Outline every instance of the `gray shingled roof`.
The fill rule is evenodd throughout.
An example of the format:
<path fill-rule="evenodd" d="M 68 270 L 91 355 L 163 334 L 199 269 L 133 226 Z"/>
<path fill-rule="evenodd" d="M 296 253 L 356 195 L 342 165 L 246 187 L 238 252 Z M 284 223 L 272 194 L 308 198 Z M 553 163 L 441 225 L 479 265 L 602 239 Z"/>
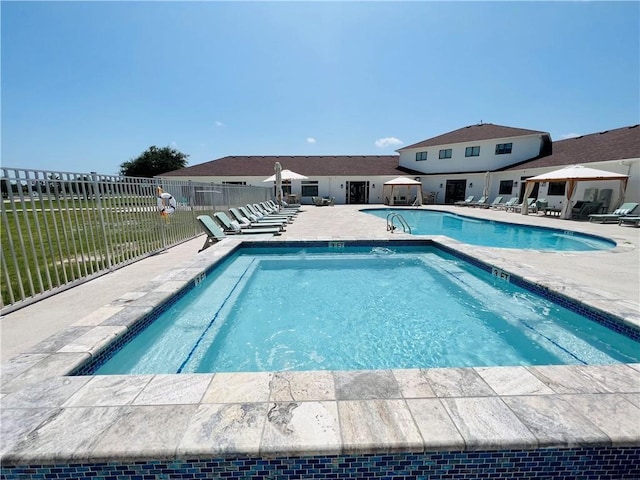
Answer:
<path fill-rule="evenodd" d="M 248 176 L 268 176 L 273 175 L 275 162 L 280 162 L 283 169 L 288 169 L 309 177 L 349 175 L 375 176 L 382 175 L 420 175 L 420 172 L 398 167 L 399 155 L 393 155 L 379 156 L 371 155 L 369 156 L 229 156 L 171 172 L 166 173 L 161 176 L 231 176 L 235 177 Z"/>
<path fill-rule="evenodd" d="M 455 130 L 402 148 L 397 151 L 400 151 L 415 148 L 477 141 L 498 138 L 524 136 L 536 134 L 548 134 L 548 132 L 539 131 L 510 127 L 486 123 L 472 125 Z"/>
<path fill-rule="evenodd" d="M 518 170 L 523 168 L 558 167 L 576 164 L 585 164 L 593 162 L 619 160 L 640 157 L 640 125 L 635 125 L 553 142 L 551 154 L 508 167 L 502 170 Z"/>
<path fill-rule="evenodd" d="M 374 156 L 346 156 L 229 156 L 163 174 L 162 176 L 210 176 L 223 177 L 262 176 L 267 177 L 274 174 L 274 162 L 279 161 L 282 167 L 310 177 L 357 175 L 363 176 L 404 175 L 425 175 L 425 173 L 397 166 L 400 157 L 396 155 Z M 640 157 L 640 125 L 635 125 L 553 142 L 551 153 L 507 167 L 500 170 L 519 170 L 523 168 L 551 167 Z M 463 128 L 424 142 L 448 143 L 533 134 L 549 135 L 544 132 L 485 124 Z M 427 146 L 423 141 L 408 148 L 418 145 Z"/>

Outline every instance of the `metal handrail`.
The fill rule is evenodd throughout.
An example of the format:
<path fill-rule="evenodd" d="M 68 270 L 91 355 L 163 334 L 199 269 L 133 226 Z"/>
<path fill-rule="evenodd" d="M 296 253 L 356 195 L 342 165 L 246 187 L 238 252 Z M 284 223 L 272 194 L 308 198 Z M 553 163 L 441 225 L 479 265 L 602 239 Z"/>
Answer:
<path fill-rule="evenodd" d="M 402 215 L 396 212 L 393 212 L 387 215 L 387 231 L 391 231 L 393 233 L 397 228 L 393 221 L 397 219 L 402 227 L 404 233 L 411 233 L 411 228 Z"/>

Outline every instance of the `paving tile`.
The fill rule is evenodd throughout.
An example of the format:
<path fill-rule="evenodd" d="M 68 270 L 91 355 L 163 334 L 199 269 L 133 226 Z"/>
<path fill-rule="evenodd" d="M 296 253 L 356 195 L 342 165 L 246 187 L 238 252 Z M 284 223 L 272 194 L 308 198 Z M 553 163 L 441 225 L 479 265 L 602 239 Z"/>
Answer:
<path fill-rule="evenodd" d="M 186 404 L 196 404 L 200 402 L 213 377 L 213 374 L 194 374 L 164 375 L 155 375 L 145 386 L 141 393 L 137 396 L 133 402 L 134 405 Z"/>
<path fill-rule="evenodd" d="M 289 371 L 285 372 L 275 372 L 271 381 L 271 391 L 270 400 L 276 402 L 318 400 L 335 400 L 336 398 L 334 379 L 332 372 L 328 371 L 318 371 L 300 372 Z"/>
<path fill-rule="evenodd" d="M 604 390 L 610 392 L 631 393 L 640 392 L 640 372 L 623 364 L 617 364 L 613 365 L 605 365 L 583 366 L 576 367 L 582 372 L 590 378 L 595 383 L 601 385 Z"/>
<path fill-rule="evenodd" d="M 90 454 L 95 461 L 116 461 L 123 459 L 130 461 L 150 459 L 160 460 L 174 458 L 178 445 L 184 434 L 191 418 L 198 406 L 194 405 L 157 405 L 153 406 L 132 406 L 118 407 L 118 416 L 112 423 L 100 436 L 91 449 Z"/>
<path fill-rule="evenodd" d="M 418 398 L 414 399 L 407 399 L 407 404 L 417 425 L 424 442 L 425 450 L 430 451 L 456 451 L 465 449 L 465 442 L 454 423 L 448 414 L 440 399 L 432 398 Z"/>
<path fill-rule="evenodd" d="M 201 404 L 189 421 L 184 435 L 178 447 L 178 453 L 186 456 L 209 455 L 236 455 L 240 453 L 244 455 L 255 455 L 259 453 L 261 437 L 266 419 L 268 403 L 236 403 L 232 404 Z"/>
<path fill-rule="evenodd" d="M 130 404 L 154 376 L 150 375 L 106 375 L 93 377 L 64 403 L 63 406 L 67 407 L 86 406 L 121 406 Z"/>
<path fill-rule="evenodd" d="M 276 402 L 270 404 L 259 451 L 264 455 L 298 455 L 339 454 L 341 449 L 340 426 L 336 401 L 328 401 L 306 402 Z"/>
<path fill-rule="evenodd" d="M 266 372 L 260 373 L 216 373 L 212 380 L 202 399 L 202 403 L 243 403 L 268 402 L 270 394 L 270 382 L 272 377 L 272 373 Z"/>
<path fill-rule="evenodd" d="M 338 407 L 343 445 L 343 452 L 347 454 L 360 452 L 373 453 L 379 453 L 399 451 L 406 452 L 418 452 L 424 450 L 423 440 L 418 428 L 405 401 L 401 399 L 374 399 L 370 400 L 348 401 L 338 401 Z"/>
<path fill-rule="evenodd" d="M 610 446 L 610 439 L 603 431 L 599 429 L 586 417 L 577 411 L 570 403 L 563 400 L 562 396 L 516 396 L 512 397 L 504 397 L 504 401 L 516 415 L 535 435 L 541 447 L 559 447 L 587 445 Z"/>
<path fill-rule="evenodd" d="M 537 439 L 533 434 L 514 414 L 499 397 L 479 397 L 475 398 L 441 398 L 442 403 L 464 439 L 467 450 L 471 450 L 532 448 L 537 446 Z"/>
<path fill-rule="evenodd" d="M 42 360 L 48 357 L 50 355 L 44 353 L 40 354 L 30 353 L 25 353 L 13 357 L 8 361 L 0 365 L 0 383 L 3 387 L 8 384 L 19 375 L 26 371 Z"/>
<path fill-rule="evenodd" d="M 427 370 L 427 378 L 431 386 L 438 397 L 463 397 L 490 396 L 496 394 L 473 369 L 457 368 L 448 368 L 446 369 L 431 369 Z"/>
<path fill-rule="evenodd" d="M 0 447 L 0 454 L 4 454 L 15 447 L 15 445 L 23 441 L 31 431 L 35 429 L 41 424 L 57 413 L 58 409 L 42 408 L 4 408 L 0 409 L 0 436 L 1 440 Z"/>
<path fill-rule="evenodd" d="M 37 383 L 30 384 L 12 393 L 7 394 L 2 400 L 2 408 L 31 408 L 54 407 L 61 406 L 64 402 L 89 381 L 90 377 L 63 377 L 58 376 L 45 379 Z"/>
<path fill-rule="evenodd" d="M 562 399 L 587 418 L 602 431 L 608 435 L 614 445 L 636 446 L 640 435 L 640 407 L 629 400 L 634 394 L 591 394 L 587 395 L 563 395 Z"/>
<path fill-rule="evenodd" d="M 99 325 L 106 320 L 112 316 L 116 314 L 124 308 L 124 306 L 108 305 L 98 308 L 98 309 L 83 317 L 79 320 L 73 323 L 72 326 L 95 326 Z"/>
<path fill-rule="evenodd" d="M 370 399 L 401 398 L 400 388 L 396 379 L 390 370 L 378 370 L 366 371 L 361 370 L 357 371 L 338 371 L 334 372 L 336 395 L 338 400 Z"/>
<path fill-rule="evenodd" d="M 544 394 L 554 394 L 553 390 L 547 386 L 524 367 L 482 367 L 474 369 L 492 389 L 499 395 L 521 395 Z"/>
<path fill-rule="evenodd" d="M 121 407 L 81 407 L 77 408 L 59 409 L 56 414 L 40 425 L 32 434 L 25 437 L 10 450 L 5 459 L 24 464 L 81 461 L 89 459 L 89 453 L 96 443 L 100 441 L 105 430 L 115 422 Z"/>
<path fill-rule="evenodd" d="M 596 382 L 582 370 L 576 366 L 531 366 L 527 368 L 528 370 L 556 393 L 610 393 L 610 391 L 602 385 Z"/>
<path fill-rule="evenodd" d="M 91 328 L 83 334 L 73 339 L 70 339 L 68 343 L 59 349 L 58 351 L 62 353 L 85 352 L 94 355 L 126 332 L 126 328 L 122 326 L 96 326 Z"/>
<path fill-rule="evenodd" d="M 29 349 L 30 352 L 39 353 L 47 352 L 51 353 L 55 352 L 83 335 L 87 332 L 91 330 L 92 327 L 88 326 L 72 326 L 60 331 L 35 345 Z"/>
<path fill-rule="evenodd" d="M 436 395 L 429 383 L 426 369 L 398 369 L 392 371 L 394 376 L 396 379 L 400 388 L 402 396 L 405 398 L 424 398 L 435 397 Z"/>

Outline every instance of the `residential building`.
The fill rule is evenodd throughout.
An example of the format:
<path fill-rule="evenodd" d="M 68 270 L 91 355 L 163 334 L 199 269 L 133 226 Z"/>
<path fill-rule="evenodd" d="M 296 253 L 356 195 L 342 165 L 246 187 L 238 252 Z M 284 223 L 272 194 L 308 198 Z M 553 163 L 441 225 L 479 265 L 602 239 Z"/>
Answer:
<path fill-rule="evenodd" d="M 631 176 L 623 199 L 616 185 L 599 182 L 581 182 L 574 198 L 582 200 L 584 192 L 593 192 L 594 187 L 612 189 L 611 201 L 606 209 L 611 210 L 624 200 L 640 202 L 640 125 L 634 125 L 553 142 L 548 132 L 481 123 L 472 125 L 400 148 L 397 155 L 328 156 L 228 156 L 161 175 L 167 178 L 209 182 L 216 184 L 233 184 L 271 186 L 262 181 L 274 173 L 275 162 L 280 162 L 283 169 L 289 169 L 309 178 L 285 184 L 285 193 L 291 193 L 304 204 L 310 204 L 313 196 L 335 197 L 336 204 L 379 204 L 390 203 L 382 184 L 400 175 L 422 181 L 423 196 L 426 203 L 449 204 L 471 195 L 478 197 L 485 193 L 491 198 L 500 195 L 505 197 L 522 196 L 527 178 L 570 165 L 578 164 Z M 534 194 L 537 198 L 546 198 L 550 206 L 560 208 L 565 200 L 564 183 L 556 185 L 551 183 L 537 185 Z"/>

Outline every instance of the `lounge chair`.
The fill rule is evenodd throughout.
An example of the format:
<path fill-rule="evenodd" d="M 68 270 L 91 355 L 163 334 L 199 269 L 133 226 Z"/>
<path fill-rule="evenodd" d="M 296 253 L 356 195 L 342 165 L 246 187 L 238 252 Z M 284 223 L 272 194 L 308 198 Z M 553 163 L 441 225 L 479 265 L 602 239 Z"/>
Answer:
<path fill-rule="evenodd" d="M 323 206 L 327 205 L 323 202 L 323 198 L 321 197 L 317 197 L 313 196 L 312 199 L 312 201 L 315 206 Z"/>
<path fill-rule="evenodd" d="M 635 227 L 640 227 L 640 216 L 623 216 L 618 219 L 618 225 L 620 226 L 624 224 L 631 224 L 637 226 Z"/>
<path fill-rule="evenodd" d="M 290 219 L 285 217 L 281 218 L 269 218 L 261 213 L 253 209 L 250 209 L 248 205 L 244 207 L 238 207 L 241 214 L 248 218 L 253 222 L 264 223 L 274 223 L 283 224 L 290 223 Z"/>
<path fill-rule="evenodd" d="M 516 204 L 518 200 L 518 197 L 512 197 L 512 198 L 507 201 L 507 202 L 499 204 L 495 206 L 490 207 L 498 210 L 506 210 Z"/>
<path fill-rule="evenodd" d="M 258 204 L 247 204 L 245 207 L 247 210 L 260 219 L 260 218 L 267 219 L 278 219 L 282 220 L 283 219 L 289 222 L 293 219 L 293 216 L 287 215 L 273 214 L 269 214 L 261 208 L 258 208 Z"/>
<path fill-rule="evenodd" d="M 282 208 L 278 209 L 277 205 L 272 206 L 266 202 L 260 202 L 259 204 L 264 211 L 274 214 L 286 215 L 295 216 L 298 214 L 298 211 L 289 209 Z"/>
<path fill-rule="evenodd" d="M 244 225 L 250 227 L 279 227 L 283 228 L 287 224 L 287 220 L 274 218 L 274 219 L 259 218 L 249 212 L 246 208 L 242 207 L 238 208 L 233 207 L 228 210 L 233 220 L 237 220 L 240 225 Z"/>
<path fill-rule="evenodd" d="M 466 199 L 462 201 L 458 201 L 454 202 L 454 205 L 457 206 L 467 206 L 473 201 L 475 197 L 474 195 L 471 195 L 466 198 Z"/>
<path fill-rule="evenodd" d="M 198 253 L 204 250 L 215 243 L 227 237 L 224 232 L 213 220 L 209 215 L 201 215 L 196 217 L 196 218 L 207 237 L 204 244 Z"/>
<path fill-rule="evenodd" d="M 476 202 L 472 202 L 467 205 L 467 206 L 474 207 L 483 207 L 487 206 L 487 202 L 488 198 L 487 196 L 483 196 Z"/>
<path fill-rule="evenodd" d="M 635 212 L 638 207 L 638 203 L 629 202 L 625 203 L 613 212 L 609 214 L 589 214 L 589 222 L 598 221 L 601 223 L 606 223 L 610 221 L 617 222 L 621 217 L 628 216 L 634 212 Z"/>
<path fill-rule="evenodd" d="M 274 211 L 265 207 L 261 204 L 257 203 L 253 203 L 253 210 L 258 212 L 265 216 L 272 218 L 292 218 L 297 214 L 286 212 L 282 212 L 282 213 Z"/>
<path fill-rule="evenodd" d="M 217 212 L 213 215 L 226 235 L 249 234 L 267 234 L 280 235 L 281 231 L 280 227 L 270 227 L 242 228 L 240 224 L 236 221 L 232 221 L 224 212 Z"/>
<path fill-rule="evenodd" d="M 545 213 L 547 208 L 548 208 L 548 201 L 545 199 L 539 199 L 535 201 L 535 202 L 531 207 L 531 213 L 537 213 L 541 212 Z"/>
<path fill-rule="evenodd" d="M 279 208 L 280 211 L 281 210 L 293 212 L 299 212 L 300 210 L 299 206 L 292 206 L 283 201 L 283 205 Z M 265 203 L 273 209 L 278 209 L 278 204 L 272 200 L 269 200 Z"/>
<path fill-rule="evenodd" d="M 511 207 L 511 211 L 516 213 L 520 213 L 525 203 L 524 201 L 519 204 L 514 205 Z M 526 203 L 528 208 L 529 209 L 530 209 L 537 199 L 531 197 L 529 198 L 528 198 Z"/>
<path fill-rule="evenodd" d="M 230 208 L 229 211 L 231 215 L 230 219 L 237 221 L 241 227 L 248 228 L 271 227 L 277 227 L 284 231 L 284 226 L 288 223 L 284 220 L 265 220 L 261 221 L 254 216 L 252 216 L 253 218 L 244 215 L 241 211 L 236 208 Z"/>
<path fill-rule="evenodd" d="M 589 218 L 590 215 L 600 210 L 602 206 L 601 202 L 582 201 L 578 201 L 572 208 L 571 215 L 571 219 L 578 220 L 583 220 Z"/>
<path fill-rule="evenodd" d="M 483 205 L 483 208 L 499 208 L 500 204 L 501 205 L 503 197 L 501 196 L 496 196 L 493 201 L 485 205 Z"/>

